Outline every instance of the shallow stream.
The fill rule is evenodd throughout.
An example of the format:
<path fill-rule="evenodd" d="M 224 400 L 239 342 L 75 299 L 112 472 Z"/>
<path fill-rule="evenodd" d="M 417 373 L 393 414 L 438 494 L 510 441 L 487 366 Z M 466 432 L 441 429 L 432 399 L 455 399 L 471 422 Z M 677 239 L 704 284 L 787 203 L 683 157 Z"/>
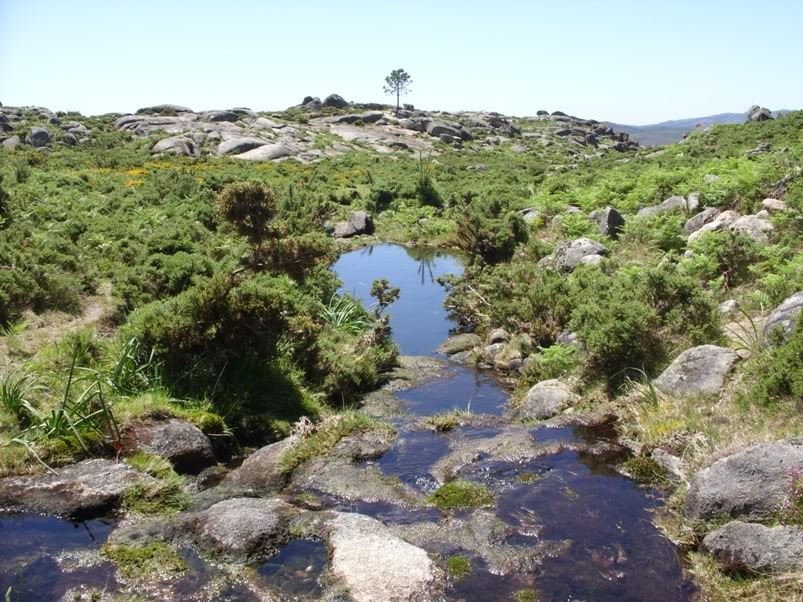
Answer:
<path fill-rule="evenodd" d="M 460 472 L 460 477 L 487 485 L 496 495 L 495 515 L 509 527 L 502 545 L 538 559 L 531 570 L 517 572 L 493 571 L 477 553 L 441 542 L 422 543 L 434 558 L 463 554 L 471 560 L 472 574 L 449 582 L 446 599 L 481 602 L 510 601 L 522 588 L 535 590 L 538 601 L 688 601 L 694 592 L 693 584 L 684 576 L 678 552 L 651 523 L 651 512 L 662 504 L 657 491 L 637 485 L 613 468 L 623 458 L 615 452 L 592 453 L 589 446 L 614 441 L 611 429 L 533 426 L 529 433 L 538 443 L 555 444 L 555 451 L 529 461 L 503 462 L 481 456 Z M 95 561 L 84 568 L 81 556 L 100 547 L 116 524 L 113 519 L 73 523 L 55 518 L 0 515 L 0 596 L 14 586 L 13 600 L 56 600 L 80 585 L 115 592 L 114 570 L 109 563 Z M 371 464 L 426 495 L 438 487 L 430 468 L 450 452 L 450 441 L 492 438 L 508 424 L 503 417 L 509 394 L 492 373 L 453 364 L 444 377 L 398 394 L 411 416 L 424 416 L 455 408 L 496 416 L 484 426 L 464 426 L 446 435 L 425 429 L 412 418 L 395 420 L 399 434 L 391 450 Z M 369 292 L 373 279 L 386 278 L 401 289 L 401 298 L 388 309 L 395 339 L 404 355 L 438 355 L 434 350 L 455 328 L 443 307 L 444 291 L 435 278 L 463 271 L 459 259 L 441 252 L 390 245 L 377 245 L 344 254 L 334 266 L 346 290 L 371 304 Z M 324 543 L 296 540 L 256 569 L 256 580 L 264 582 L 282 600 L 316 600 L 324 593 L 318 578 L 326 567 L 327 553 Z M 371 503 L 326 499 L 325 507 L 364 513 L 394 525 L 410 525 L 420 521 L 446 520 L 434 509 L 411 511 L 386 503 Z M 218 571 L 188 549 L 183 556 L 192 569 L 181 586 L 171 588 L 173 599 L 209 599 L 203 592 Z M 220 589 L 214 599 L 241 600 L 256 599 L 251 592 L 236 586 Z M 560 553 L 540 553 L 544 542 L 571 542 Z"/>

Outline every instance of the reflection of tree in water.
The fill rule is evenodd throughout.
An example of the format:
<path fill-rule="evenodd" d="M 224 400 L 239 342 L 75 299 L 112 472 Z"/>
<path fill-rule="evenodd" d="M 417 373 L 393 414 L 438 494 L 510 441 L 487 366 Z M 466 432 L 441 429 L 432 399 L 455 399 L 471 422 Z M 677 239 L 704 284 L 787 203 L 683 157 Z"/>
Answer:
<path fill-rule="evenodd" d="M 428 277 L 430 282 L 435 282 L 434 269 L 437 259 L 447 256 L 446 254 L 436 249 L 424 247 L 405 247 L 405 250 L 409 257 L 418 262 L 418 273 L 421 279 L 423 285 Z"/>

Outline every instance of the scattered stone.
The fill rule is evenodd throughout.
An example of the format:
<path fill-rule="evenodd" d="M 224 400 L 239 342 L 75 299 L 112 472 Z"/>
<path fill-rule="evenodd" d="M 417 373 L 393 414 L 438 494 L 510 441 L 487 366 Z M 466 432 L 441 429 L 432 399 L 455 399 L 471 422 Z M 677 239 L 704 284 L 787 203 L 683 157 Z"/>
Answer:
<path fill-rule="evenodd" d="M 749 110 L 747 114 L 747 122 L 760 122 L 769 120 L 773 119 L 771 111 L 768 109 L 757 105 L 753 105 Z"/>
<path fill-rule="evenodd" d="M 200 429 L 185 420 L 172 419 L 158 420 L 131 425 L 125 428 L 122 435 L 122 451 L 129 455 L 139 452 L 145 452 L 163 457 L 170 462 L 179 473 L 197 474 L 203 469 L 216 463 L 212 446 L 210 440 Z"/>
<path fill-rule="evenodd" d="M 175 136 L 163 139 L 156 143 L 152 149 L 152 154 L 171 154 L 179 156 L 195 156 L 197 152 L 195 142 L 190 138 L 183 136 Z"/>
<path fill-rule="evenodd" d="M 721 303 L 719 306 L 720 313 L 725 316 L 731 316 L 736 314 L 739 309 L 739 305 L 736 300 L 727 300 Z"/>
<path fill-rule="evenodd" d="M 690 235 L 709 223 L 713 221 L 720 215 L 721 211 L 717 208 L 713 207 L 709 207 L 687 220 L 684 226 L 684 232 L 688 235 Z"/>
<path fill-rule="evenodd" d="M 567 384 L 558 379 L 552 379 L 539 382 L 530 389 L 515 412 L 515 417 L 524 420 L 544 420 L 559 414 L 573 404 L 579 401 L 579 396 L 572 392 Z"/>
<path fill-rule="evenodd" d="M 225 477 L 222 484 L 237 489 L 241 489 L 255 495 L 265 495 L 280 492 L 286 485 L 290 476 L 282 469 L 281 457 L 295 445 L 299 440 L 297 436 L 292 436 L 261 448 L 244 460 L 241 466 L 234 470 Z"/>
<path fill-rule="evenodd" d="M 803 308 L 803 290 L 784 300 L 769 316 L 766 321 L 763 328 L 764 335 L 771 344 L 771 335 L 774 333 L 779 334 L 783 340 L 788 340 L 791 336 L 798 316 Z"/>
<path fill-rule="evenodd" d="M 699 195 L 695 193 L 691 193 L 687 199 L 681 196 L 672 196 L 661 203 L 654 206 L 642 208 L 637 215 L 641 217 L 649 217 L 676 211 L 684 211 L 690 213 L 695 212 L 699 206 Z"/>
<path fill-rule="evenodd" d="M 152 481 L 151 477 L 138 472 L 126 464 L 104 459 L 95 459 L 81 462 L 59 469 L 55 473 L 0 479 L 0 508 L 14 512 L 33 512 L 77 519 L 100 515 L 114 508 L 128 489 L 134 484 Z"/>
<path fill-rule="evenodd" d="M 528 208 L 520 211 L 522 218 L 528 224 L 533 222 L 537 220 L 540 215 L 540 211 L 535 208 Z"/>
<path fill-rule="evenodd" d="M 34 127 L 26 138 L 26 142 L 31 145 L 38 148 L 43 147 L 52 142 L 52 137 L 49 131 L 44 128 Z"/>
<path fill-rule="evenodd" d="M 21 140 L 19 136 L 15 135 L 8 138 L 2 142 L 2 145 L 7 148 L 15 148 L 21 144 Z"/>
<path fill-rule="evenodd" d="M 599 226 L 599 231 L 601 235 L 610 237 L 615 239 L 626 223 L 623 217 L 614 207 L 607 207 L 600 211 L 595 211 L 589 216 L 591 220 L 597 222 Z"/>
<path fill-rule="evenodd" d="M 775 574 L 800 570 L 803 566 L 803 529 L 797 526 L 783 526 L 767 527 L 763 525 L 736 521 L 732 521 L 708 535 L 702 541 L 702 549 L 716 558 L 727 572 L 751 572 L 765 574 Z"/>
<path fill-rule="evenodd" d="M 462 352 L 471 350 L 482 345 L 482 340 L 478 335 L 471 333 L 465 333 L 456 335 L 450 337 L 437 348 L 437 352 L 449 356 Z"/>
<path fill-rule="evenodd" d="M 787 207 L 786 203 L 780 200 L 769 198 L 762 200 L 762 208 L 772 213 L 785 211 Z"/>
<path fill-rule="evenodd" d="M 719 459 L 697 473 L 692 480 L 685 503 L 685 513 L 689 519 L 714 520 L 724 517 L 741 518 L 751 521 L 769 519 L 775 516 L 786 498 L 788 471 L 803 465 L 803 438 L 778 441 L 737 448 L 728 455 Z"/>
<path fill-rule="evenodd" d="M 218 503 L 203 511 L 187 515 L 184 519 L 186 526 L 192 533 L 192 538 L 199 547 L 218 557 L 240 562 L 251 562 L 267 558 L 276 552 L 288 539 L 289 518 L 293 508 L 281 500 L 258 498 L 232 498 Z"/>
<path fill-rule="evenodd" d="M 671 364 L 654 382 L 655 386 L 668 394 L 681 396 L 710 395 L 718 394 L 724 386 L 725 379 L 738 359 L 738 355 L 732 350 L 712 345 L 704 345 L 688 349 L 680 354 Z"/>
<path fill-rule="evenodd" d="M 329 545 L 331 552 L 331 570 L 334 576 L 343 582 L 354 602 L 426 602 L 438 598 L 438 592 L 443 586 L 443 575 L 424 550 L 406 542 L 395 535 L 379 521 L 364 515 L 349 513 L 338 513 L 330 523 Z"/>
<path fill-rule="evenodd" d="M 704 224 L 696 230 L 692 232 L 689 236 L 688 242 L 691 243 L 706 232 L 711 232 L 723 230 L 728 228 L 740 218 L 739 214 L 731 210 L 726 210 L 718 215 L 711 221 Z"/>
<path fill-rule="evenodd" d="M 581 264 L 599 262 L 608 252 L 607 248 L 599 242 L 586 238 L 581 238 L 572 241 L 568 241 L 559 245 L 552 254 L 540 260 L 538 265 L 547 269 L 552 269 L 562 272 L 567 272 L 571 271 Z"/>
<path fill-rule="evenodd" d="M 426 131 L 430 136 L 439 138 L 445 134 L 460 140 L 462 135 L 458 127 L 443 121 L 433 120 L 426 124 Z"/>
<path fill-rule="evenodd" d="M 768 242 L 768 233 L 774 230 L 773 223 L 754 215 L 747 215 L 739 218 L 730 225 L 729 229 L 734 232 L 743 234 L 760 243 L 764 243 Z"/>
<path fill-rule="evenodd" d="M 370 235 L 374 233 L 374 225 L 372 215 L 364 211 L 357 211 L 352 213 L 347 221 L 335 224 L 334 235 L 335 238 L 348 238 L 359 235 Z"/>

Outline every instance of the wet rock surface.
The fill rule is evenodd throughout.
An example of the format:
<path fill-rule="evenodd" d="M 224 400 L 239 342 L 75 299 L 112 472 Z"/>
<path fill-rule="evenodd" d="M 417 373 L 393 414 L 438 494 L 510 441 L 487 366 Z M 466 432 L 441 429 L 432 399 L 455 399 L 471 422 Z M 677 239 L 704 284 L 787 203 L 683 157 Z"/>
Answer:
<path fill-rule="evenodd" d="M 81 462 L 41 475 L 0 479 L 0 509 L 16 512 L 33 512 L 69 518 L 82 518 L 100 515 L 113 509 L 131 486 L 138 483 L 146 483 L 153 480 L 125 464 L 103 459 L 95 459 Z"/>
<path fill-rule="evenodd" d="M 282 466 L 281 457 L 294 446 L 300 439 L 296 436 L 292 436 L 277 442 L 263 447 L 246 458 L 240 466 L 225 476 L 221 485 L 235 489 L 249 492 L 254 495 L 263 495 L 277 493 L 287 485 L 289 476 Z"/>
<path fill-rule="evenodd" d="M 346 587 L 352 599 L 358 602 L 424 602 L 434 599 L 442 588 L 444 579 L 442 571 L 435 565 L 424 550 L 408 543 L 396 536 L 379 521 L 359 514 L 339 514 L 330 524 L 331 571 Z"/>

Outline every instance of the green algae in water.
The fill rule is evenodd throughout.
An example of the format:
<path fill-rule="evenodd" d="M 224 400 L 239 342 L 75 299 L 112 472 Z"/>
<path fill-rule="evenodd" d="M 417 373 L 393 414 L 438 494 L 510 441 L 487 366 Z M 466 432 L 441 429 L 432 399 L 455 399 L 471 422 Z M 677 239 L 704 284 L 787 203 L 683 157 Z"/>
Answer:
<path fill-rule="evenodd" d="M 472 571 L 470 560 L 467 557 L 460 555 L 449 556 L 446 563 L 447 573 L 452 577 L 458 579 L 468 576 Z"/>

